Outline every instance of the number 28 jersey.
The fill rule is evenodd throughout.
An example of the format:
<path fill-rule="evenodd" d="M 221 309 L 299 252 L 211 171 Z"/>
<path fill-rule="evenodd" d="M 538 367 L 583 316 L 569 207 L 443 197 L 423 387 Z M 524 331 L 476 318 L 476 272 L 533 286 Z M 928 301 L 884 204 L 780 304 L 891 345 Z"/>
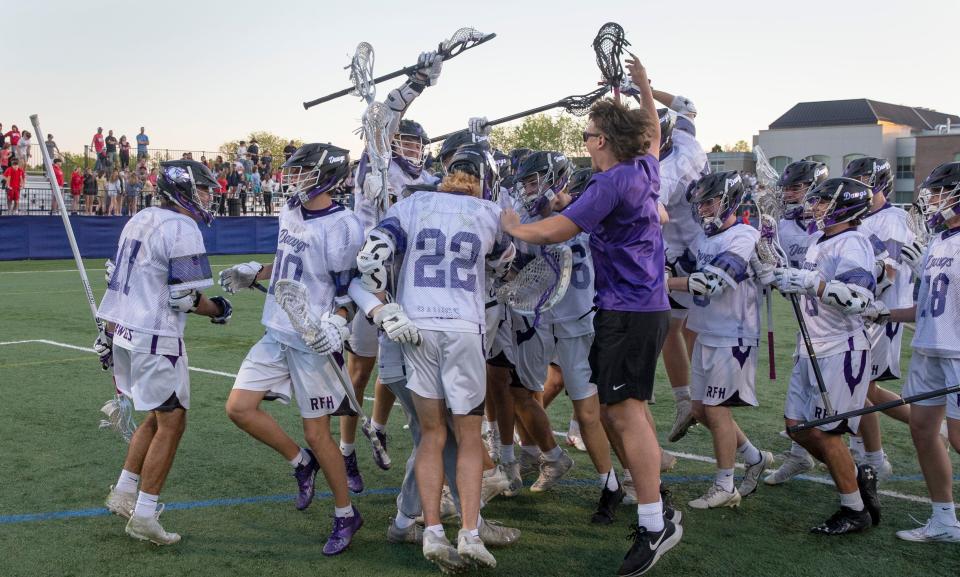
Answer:
<path fill-rule="evenodd" d="M 398 280 L 397 299 L 409 317 L 415 320 L 418 327 L 433 330 L 460 332 L 483 332 L 485 324 L 485 306 L 486 294 L 484 276 L 485 256 L 501 254 L 509 245 L 501 233 L 499 220 L 501 209 L 493 202 L 466 195 L 448 192 L 419 191 L 393 205 L 377 228 L 394 239 L 395 258 L 403 259 Z"/>
<path fill-rule="evenodd" d="M 958 299 L 956 287 L 960 284 L 960 228 L 954 228 L 932 237 L 925 254 L 920 274 L 920 282 L 916 306 L 916 328 L 912 344 L 915 349 L 927 355 L 950 358 L 960 358 L 960 299 Z"/>

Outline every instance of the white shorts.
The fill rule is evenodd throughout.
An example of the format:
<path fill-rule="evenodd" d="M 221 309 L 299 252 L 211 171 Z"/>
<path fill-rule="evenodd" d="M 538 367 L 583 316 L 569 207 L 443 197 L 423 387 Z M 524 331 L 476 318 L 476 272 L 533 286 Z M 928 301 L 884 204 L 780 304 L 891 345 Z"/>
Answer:
<path fill-rule="evenodd" d="M 449 410 L 455 415 L 482 414 L 486 388 L 486 371 L 482 334 L 426 330 L 421 330 L 422 343 L 418 346 L 402 345 L 403 353 L 408 373 L 407 388 L 422 397 L 432 399 L 444 399 Z"/>
<path fill-rule="evenodd" d="M 554 363 L 559 366 L 563 374 L 564 385 L 571 400 L 579 401 L 597 394 L 596 385 L 590 382 L 592 373 L 589 362 L 589 354 L 594 338 L 593 333 L 575 337 L 556 337 L 554 324 L 540 324 L 522 343 L 518 342 L 516 369 L 524 388 L 533 391 L 543 391 L 549 364 Z"/>
<path fill-rule="evenodd" d="M 362 314 L 356 314 L 353 319 L 351 329 L 351 334 L 348 340 L 349 351 L 360 357 L 375 358 L 379 351 L 378 335 L 379 329 Z"/>
<path fill-rule="evenodd" d="M 757 346 L 714 347 L 702 344 L 698 337 L 694 345 L 691 366 L 691 399 L 709 406 L 757 406 L 755 383 L 758 354 Z"/>
<path fill-rule="evenodd" d="M 906 382 L 902 391 L 904 397 L 925 393 L 960 384 L 960 359 L 930 356 L 914 349 L 911 359 Z M 929 406 L 941 406 L 946 405 L 946 413 L 948 418 L 960 420 L 960 394 L 952 394 L 947 396 L 943 396 L 915 402 L 916 405 Z"/>
<path fill-rule="evenodd" d="M 113 349 L 114 375 L 117 389 L 133 400 L 134 408 L 139 411 L 150 411 L 169 405 L 174 395 L 184 409 L 190 409 L 190 385 L 187 356 L 166 355 L 132 351 L 115 345 Z"/>
<path fill-rule="evenodd" d="M 494 359 L 502 354 L 510 364 L 515 364 L 516 356 L 513 343 L 511 315 L 504 304 L 499 304 L 486 310 L 486 323 L 487 331 L 485 339 L 486 349 L 485 353 L 486 359 Z"/>
<path fill-rule="evenodd" d="M 837 414 L 859 409 L 864 407 L 869 382 L 870 350 L 854 350 L 818 358 L 818 362 L 833 410 Z M 784 413 L 787 419 L 799 421 L 809 421 L 827 417 L 812 366 L 808 358 L 797 357 L 788 387 Z M 860 417 L 853 417 L 845 421 L 823 425 L 817 428 L 824 431 L 841 433 L 849 431 L 854 433 L 858 431 Z"/>
<path fill-rule="evenodd" d="M 239 370 L 233 388 L 237 389 L 264 392 L 266 400 L 278 400 L 288 405 L 291 398 L 295 396 L 302 418 L 318 418 L 330 415 L 354 415 L 349 402 L 336 374 L 327 357 L 289 347 L 280 343 L 268 332 L 250 349 Z"/>
<path fill-rule="evenodd" d="M 877 381 L 896 380 L 901 378 L 900 362 L 903 327 L 901 323 L 888 323 L 881 325 L 872 325 L 867 332 L 872 346 L 871 353 L 872 362 L 871 369 L 871 381 Z"/>
<path fill-rule="evenodd" d="M 379 355 L 379 364 L 378 377 L 381 383 L 386 384 L 398 382 L 406 379 L 406 372 L 401 345 L 390 340 L 385 334 L 381 334 L 379 338 L 380 342 Z"/>

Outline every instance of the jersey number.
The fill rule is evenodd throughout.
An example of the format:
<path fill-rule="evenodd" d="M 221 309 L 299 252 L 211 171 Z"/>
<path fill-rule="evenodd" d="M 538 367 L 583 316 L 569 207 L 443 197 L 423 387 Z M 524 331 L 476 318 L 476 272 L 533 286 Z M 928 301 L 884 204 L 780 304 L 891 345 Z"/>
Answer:
<path fill-rule="evenodd" d="M 285 254 L 282 249 L 278 249 L 272 273 L 269 294 L 274 294 L 273 287 L 278 280 L 291 278 L 295 281 L 300 281 L 303 273 L 303 263 L 301 258 L 293 253 Z M 289 274 L 291 265 L 293 269 L 292 275 Z"/>
<path fill-rule="evenodd" d="M 585 260 L 586 258 L 586 250 L 584 246 L 580 244 L 576 244 L 571 246 L 573 257 L 573 264 L 570 284 L 576 289 L 584 289 L 588 287 L 590 283 L 590 272 Z"/>
<path fill-rule="evenodd" d="M 123 294 L 129 294 L 129 283 L 132 266 L 136 259 L 142 244 L 141 241 L 133 239 L 125 239 L 118 253 L 113 274 L 107 286 L 108 290 L 120 291 L 120 275 L 124 274 L 122 290 Z M 125 273 L 121 272 L 125 263 L 126 267 Z M 129 256 L 126 255 L 129 248 Z"/>
<path fill-rule="evenodd" d="M 923 280 L 930 286 L 930 299 L 929 310 L 925 310 L 921 311 L 921 316 L 925 316 L 929 312 L 930 316 L 934 318 L 941 316 L 945 310 L 947 295 L 947 291 L 950 281 L 949 277 L 945 273 L 941 273 L 932 278 L 927 274 Z"/>
<path fill-rule="evenodd" d="M 415 241 L 415 251 L 426 251 L 418 257 L 414 264 L 414 286 L 434 288 L 447 288 L 447 273 L 449 272 L 449 287 L 474 292 L 476 291 L 477 275 L 469 271 L 475 269 L 482 243 L 477 235 L 471 232 L 462 231 L 457 233 L 452 237 L 448 248 L 445 235 L 440 229 L 423 229 L 418 234 Z M 441 266 L 448 250 L 458 257 L 451 260 L 448 271 Z M 461 270 L 468 271 L 465 276 L 461 277 Z M 463 255 L 466 248 L 467 256 Z M 432 247 L 427 249 L 428 243 Z"/>

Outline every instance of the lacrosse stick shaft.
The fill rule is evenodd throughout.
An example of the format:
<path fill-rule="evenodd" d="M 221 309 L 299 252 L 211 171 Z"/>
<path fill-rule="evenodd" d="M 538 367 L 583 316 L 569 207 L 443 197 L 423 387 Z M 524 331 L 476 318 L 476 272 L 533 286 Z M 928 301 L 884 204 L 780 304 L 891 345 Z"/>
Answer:
<path fill-rule="evenodd" d="M 541 106 L 489 121 L 483 126 L 488 127 L 494 126 L 522 118 L 559 107 L 563 106 L 563 100 Z M 430 143 L 442 141 L 456 133 L 452 132 L 431 139 Z"/>
<path fill-rule="evenodd" d="M 772 290 L 767 286 L 764 292 L 766 304 L 767 338 L 768 344 L 769 378 L 771 381 L 776 380 L 775 353 L 774 334 L 774 324 L 772 310 Z"/>
<path fill-rule="evenodd" d="M 331 355 L 326 355 L 326 358 L 331 368 L 335 373 L 353 409 L 357 414 L 360 421 L 361 428 L 370 442 L 373 449 L 377 454 L 385 453 L 381 443 L 374 430 L 370 419 L 366 416 L 360 403 L 356 396 L 353 385 L 349 378 L 343 371 L 336 359 Z"/>
<path fill-rule="evenodd" d="M 798 424 L 787 428 L 788 432 L 794 433 L 855 417 L 880 411 L 885 411 L 892 408 L 934 398 L 938 398 L 951 394 L 960 393 L 960 385 L 953 386 L 908 397 L 901 398 L 875 405 L 819 419 Z"/>
<path fill-rule="evenodd" d="M 799 297 L 794 293 L 789 295 L 798 322 L 801 334 L 803 340 L 811 363 L 825 412 L 829 414 L 833 413 L 832 403 L 830 402 L 829 395 L 826 388 L 813 345 L 810 339 L 809 334 L 800 306 Z"/>
<path fill-rule="evenodd" d="M 307 110 L 317 105 L 349 94 L 354 91 L 354 87 L 350 87 L 308 102 L 303 102 L 304 109 Z M 395 78 L 400 76 L 412 74 L 419 69 L 419 65 L 414 64 L 391 73 L 378 77 L 373 80 L 375 84 Z M 478 46 L 491 40 L 496 37 L 496 33 L 491 33 L 476 41 L 471 45 L 463 47 L 462 50 L 449 54 L 443 54 L 443 61 L 451 59 L 460 53 L 474 47 Z"/>

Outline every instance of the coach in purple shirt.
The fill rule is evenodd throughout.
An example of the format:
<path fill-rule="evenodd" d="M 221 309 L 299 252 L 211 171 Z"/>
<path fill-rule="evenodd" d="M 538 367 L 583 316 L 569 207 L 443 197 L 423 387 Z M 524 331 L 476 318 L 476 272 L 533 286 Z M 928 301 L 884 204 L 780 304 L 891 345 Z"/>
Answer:
<path fill-rule="evenodd" d="M 652 567 L 658 557 L 678 543 L 682 535 L 682 526 L 672 523 L 673 511 L 664 516 L 659 490 L 660 448 L 654 431 L 648 421 L 646 404 L 651 398 L 657 361 L 669 327 L 670 309 L 664 279 L 665 258 L 658 206 L 659 188 L 659 119 L 644 68 L 635 58 L 627 60 L 632 79 L 640 91 L 641 109 L 631 109 L 609 99 L 593 105 L 583 138 L 596 172 L 580 197 L 561 214 L 533 223 L 521 224 L 515 211 L 504 211 L 501 224 L 505 232 L 520 240 L 542 245 L 566 241 L 582 231 L 588 231 L 596 275 L 596 297 L 595 336 L 590 355 L 592 381 L 597 385 L 603 416 L 622 448 L 637 491 L 639 530 L 621 568 L 620 575 L 635 575 Z"/>

